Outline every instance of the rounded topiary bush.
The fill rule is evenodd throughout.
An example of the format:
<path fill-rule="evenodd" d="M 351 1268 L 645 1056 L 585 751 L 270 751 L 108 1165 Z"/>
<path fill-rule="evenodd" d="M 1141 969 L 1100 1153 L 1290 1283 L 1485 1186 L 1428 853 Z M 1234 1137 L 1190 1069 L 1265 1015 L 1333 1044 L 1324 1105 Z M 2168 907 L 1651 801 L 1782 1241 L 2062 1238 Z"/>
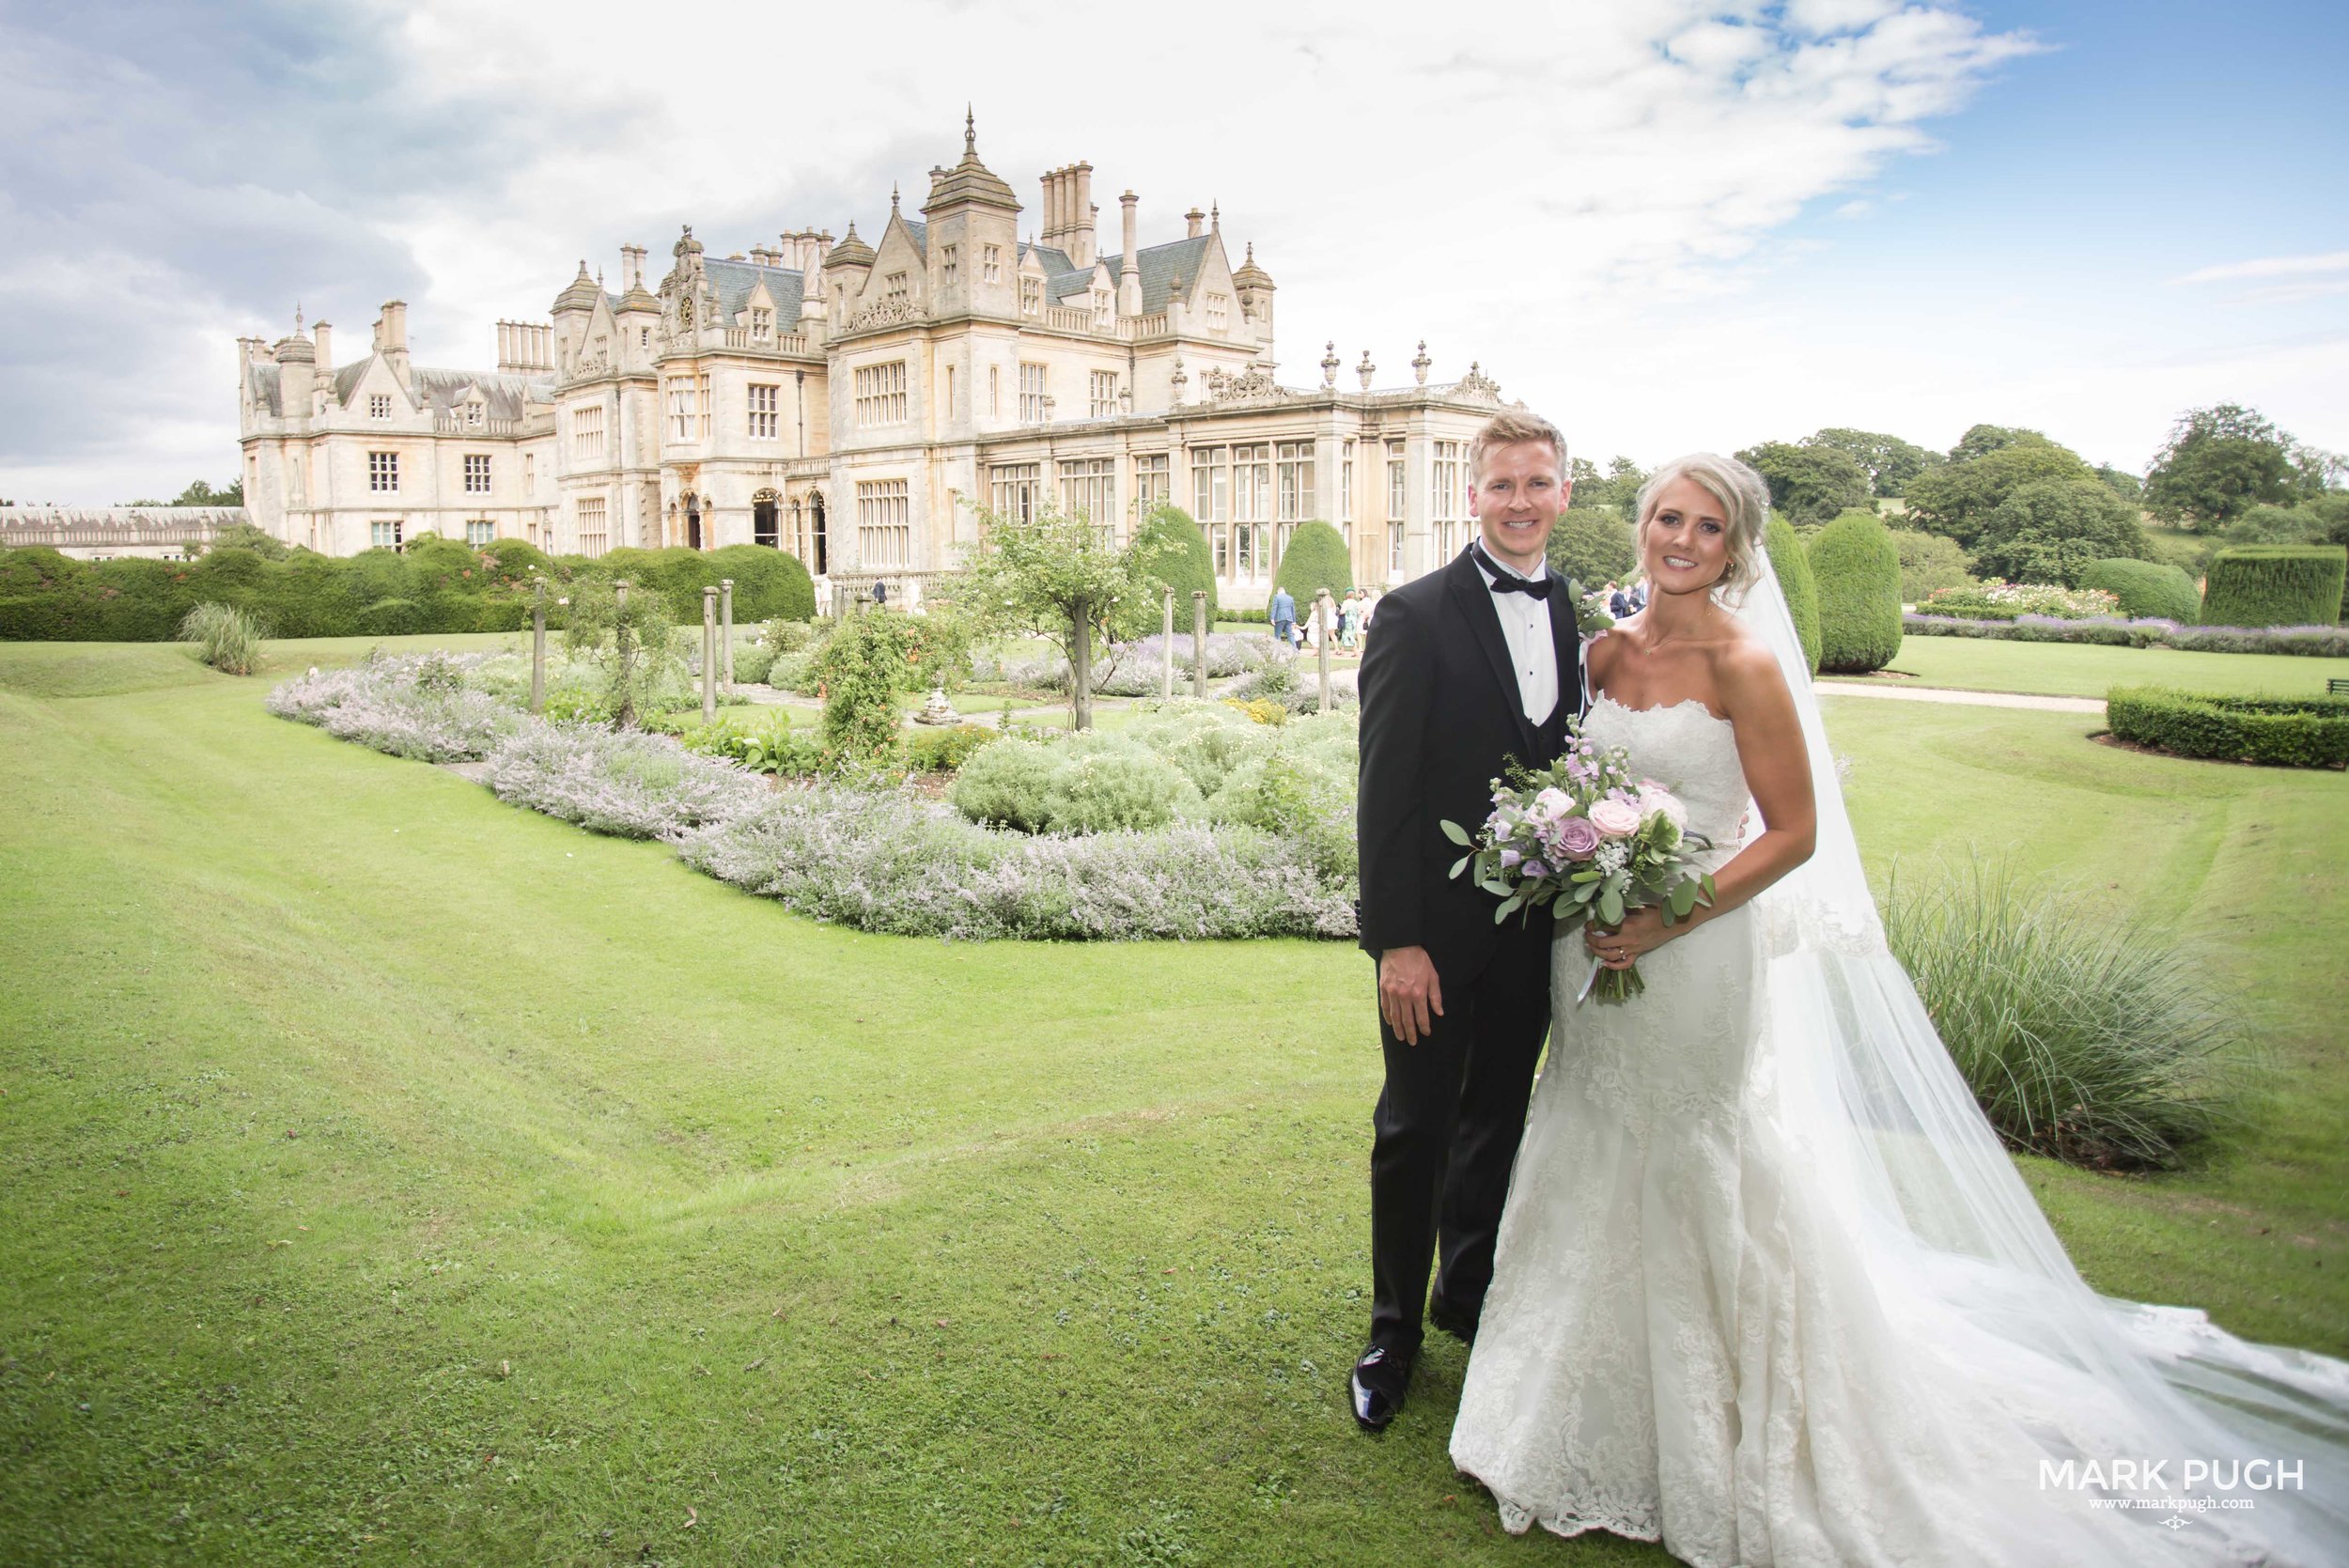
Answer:
<path fill-rule="evenodd" d="M 774 548 L 755 545 L 733 545 L 708 554 L 710 568 L 705 580 L 714 582 L 728 577 L 735 581 L 733 613 L 736 625 L 782 617 L 799 621 L 812 620 L 816 611 L 814 583 L 805 567 L 795 556 Z"/>
<path fill-rule="evenodd" d="M 2349 699 L 2328 697 L 2278 698 L 2202 694 L 2152 687 L 2112 688 L 2107 698 L 2108 723 L 2115 738 L 2188 757 L 2296 767 L 2349 768 Z"/>
<path fill-rule="evenodd" d="M 1337 529 L 1326 521 L 1314 520 L 1299 523 L 1292 535 L 1275 576 L 1275 586 L 1288 591 L 1296 603 L 1299 621 L 1310 621 L 1316 593 L 1327 590 L 1334 600 L 1353 586 L 1347 546 Z"/>
<path fill-rule="evenodd" d="M 1897 654 L 1903 635 L 1900 567 L 1897 551 L 1885 525 L 1872 514 L 1848 512 L 1823 527 L 1808 545 L 1807 559 L 1816 583 L 1819 603 L 1820 669 L 1825 672 L 1859 674 L 1884 668 Z"/>
<path fill-rule="evenodd" d="M 2129 618 L 2162 618 L 2185 623 L 2194 621 L 2200 606 L 2200 596 L 2193 580 L 2179 567 L 2140 560 L 2114 558 L 2094 562 L 2080 575 L 2079 587 L 2111 592 L 2118 599 L 2120 614 Z"/>
<path fill-rule="evenodd" d="M 2345 577 L 2349 577 L 2349 549 L 2339 545 L 2245 546 L 2219 551 L 2210 562 L 2199 620 L 2207 625 L 2252 627 L 2335 624 L 2340 618 Z"/>
<path fill-rule="evenodd" d="M 1162 592 L 1173 589 L 1177 633 L 1181 634 L 1190 627 L 1193 614 L 1191 594 L 1204 589 L 1210 626 L 1218 619 L 1219 610 L 1211 555 L 1204 531 L 1185 511 L 1164 503 L 1150 511 L 1136 533 L 1135 544 L 1155 546 L 1156 551 L 1144 573 L 1149 584 L 1141 601 L 1120 606 L 1114 618 L 1117 634 L 1123 641 L 1138 638 L 1162 629 Z"/>
<path fill-rule="evenodd" d="M 1811 673 L 1817 675 L 1821 660 L 1821 631 L 1817 584 L 1798 534 L 1784 518 L 1772 514 L 1765 530 L 1765 547 L 1786 603 Z"/>

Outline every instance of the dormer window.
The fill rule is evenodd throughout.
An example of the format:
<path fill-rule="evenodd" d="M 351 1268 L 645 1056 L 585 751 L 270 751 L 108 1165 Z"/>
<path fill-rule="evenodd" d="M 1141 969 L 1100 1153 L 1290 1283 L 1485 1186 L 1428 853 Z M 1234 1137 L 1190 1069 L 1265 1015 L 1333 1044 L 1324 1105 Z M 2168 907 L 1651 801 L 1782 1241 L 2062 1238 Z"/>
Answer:
<path fill-rule="evenodd" d="M 485 414 L 484 405 L 478 402 L 473 402 L 466 405 L 465 419 L 468 427 L 478 427 L 484 424 Z"/>
<path fill-rule="evenodd" d="M 751 334 L 753 341 L 764 344 L 771 339 L 773 327 L 773 311 L 765 307 L 753 307 L 751 311 Z"/>
<path fill-rule="evenodd" d="M 1026 315 L 1034 316 L 1040 313 L 1042 299 L 1042 280 L 1035 278 L 1022 278 L 1020 287 L 1021 312 Z"/>
<path fill-rule="evenodd" d="M 959 273 L 958 245 L 948 244 L 941 247 L 941 278 L 944 285 L 950 287 L 957 284 Z"/>
<path fill-rule="evenodd" d="M 1092 293 L 1093 306 L 1097 320 L 1105 325 L 1112 314 L 1112 294 L 1103 289 L 1094 289 Z"/>
<path fill-rule="evenodd" d="M 384 421 L 391 417 L 391 397 L 387 395 L 379 394 L 369 396 L 369 415 L 372 420 Z"/>
<path fill-rule="evenodd" d="M 909 296 L 909 273 L 902 272 L 889 273 L 885 278 L 884 303 L 893 305 L 901 305 L 907 303 Z"/>

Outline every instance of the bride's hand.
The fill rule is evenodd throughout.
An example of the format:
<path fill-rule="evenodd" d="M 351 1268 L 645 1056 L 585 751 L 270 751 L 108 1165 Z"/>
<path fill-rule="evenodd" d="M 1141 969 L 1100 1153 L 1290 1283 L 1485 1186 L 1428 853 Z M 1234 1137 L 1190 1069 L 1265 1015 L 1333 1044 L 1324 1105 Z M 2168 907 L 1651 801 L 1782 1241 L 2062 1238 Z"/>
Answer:
<path fill-rule="evenodd" d="M 1608 931 L 1594 922 L 1585 924 L 1585 945 L 1607 969 L 1628 970 L 1638 958 L 1687 932 L 1691 923 L 1685 920 L 1670 927 L 1664 924 L 1659 908 L 1647 907 L 1629 911 L 1620 927 Z"/>

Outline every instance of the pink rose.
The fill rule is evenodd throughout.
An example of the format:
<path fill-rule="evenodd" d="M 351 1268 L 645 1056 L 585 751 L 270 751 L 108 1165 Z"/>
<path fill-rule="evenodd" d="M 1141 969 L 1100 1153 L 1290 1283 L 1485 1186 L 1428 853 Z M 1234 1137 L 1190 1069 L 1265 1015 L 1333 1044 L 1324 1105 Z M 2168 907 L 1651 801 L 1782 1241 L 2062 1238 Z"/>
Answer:
<path fill-rule="evenodd" d="M 1602 836 L 1612 838 L 1626 838 L 1636 833 L 1642 819 L 1642 813 L 1635 806 L 1625 801 L 1610 799 L 1595 804 L 1589 813 L 1589 822 Z"/>
<path fill-rule="evenodd" d="M 1567 795 L 1554 787 L 1546 787 L 1538 793 L 1532 803 L 1530 815 L 1537 820 L 1553 821 L 1567 815 L 1573 808 L 1573 802 Z"/>
<path fill-rule="evenodd" d="M 1586 860 L 1595 852 L 1600 841 L 1600 832 L 1590 820 L 1582 817 L 1572 817 L 1561 824 L 1554 837 L 1555 849 L 1564 858 L 1577 861 Z"/>
<path fill-rule="evenodd" d="M 1677 797 L 1651 781 L 1642 784 L 1635 804 L 1642 818 L 1660 812 L 1677 829 L 1686 831 L 1688 820 L 1687 807 Z"/>

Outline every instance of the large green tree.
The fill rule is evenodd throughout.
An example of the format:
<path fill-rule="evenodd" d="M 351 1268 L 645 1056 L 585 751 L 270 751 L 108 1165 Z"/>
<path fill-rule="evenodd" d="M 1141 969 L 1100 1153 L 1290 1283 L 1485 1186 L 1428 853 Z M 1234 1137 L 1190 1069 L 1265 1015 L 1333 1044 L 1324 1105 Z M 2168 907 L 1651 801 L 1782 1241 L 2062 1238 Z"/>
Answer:
<path fill-rule="evenodd" d="M 1564 513 L 1550 535 L 1546 556 L 1550 568 L 1579 585 L 1585 593 L 1597 591 L 1610 582 L 1627 580 L 1638 567 L 1633 527 L 1610 508 L 1577 506 Z"/>
<path fill-rule="evenodd" d="M 2011 440 L 1980 442 L 1975 454 L 1924 473 L 1911 482 L 1905 496 L 1909 524 L 1951 538 L 1970 550 L 1982 536 L 1991 515 L 2018 489 L 2040 482 L 2076 480 L 2096 483 L 2093 472 L 2079 455 L 2035 432 L 2010 431 Z M 1992 427 L 1976 427 L 1969 436 Z"/>
<path fill-rule="evenodd" d="M 2284 503 L 2308 489 L 2306 466 L 2295 458 L 2302 450 L 2295 440 L 2255 411 L 2231 403 L 2181 413 L 2146 475 L 2145 499 L 2156 518 L 2195 529 L 2221 527 L 2257 505 Z"/>
<path fill-rule="evenodd" d="M 1875 497 L 1901 496 L 1907 483 L 1921 473 L 1946 460 L 1939 455 L 1892 435 L 1846 427 L 1824 427 L 1803 441 L 1802 445 L 1843 452 L 1868 472 Z"/>
<path fill-rule="evenodd" d="M 1875 489 L 1868 470 L 1848 453 L 1833 448 L 1770 441 L 1736 453 L 1738 458 L 1756 470 L 1768 485 L 1772 509 L 1797 524 L 1824 522 L 1848 509 L 1867 507 Z"/>
<path fill-rule="evenodd" d="M 2028 438 L 2047 439 L 2040 432 L 2023 427 L 1978 424 L 1968 428 L 1948 454 L 1948 460 L 1952 463 L 1964 462 L 2016 443 Z"/>
<path fill-rule="evenodd" d="M 2015 582 L 2079 586 L 2082 574 L 2096 562 L 2116 558 L 2144 558 L 2147 545 L 2136 511 L 2092 476 L 2045 480 L 2018 487 L 1986 518 L 1973 553 L 1978 570 Z"/>

